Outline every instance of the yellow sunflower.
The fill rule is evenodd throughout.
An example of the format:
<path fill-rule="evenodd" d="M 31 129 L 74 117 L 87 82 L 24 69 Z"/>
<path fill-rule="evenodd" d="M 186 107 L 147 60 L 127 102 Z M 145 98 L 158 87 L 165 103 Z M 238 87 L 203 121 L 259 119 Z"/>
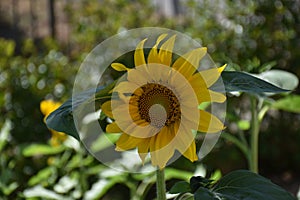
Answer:
<path fill-rule="evenodd" d="M 41 111 L 44 115 L 44 122 L 45 122 L 47 117 L 48 117 L 50 113 L 57 109 L 57 108 L 61 106 L 61 103 L 59 102 L 55 102 L 52 100 L 45 100 L 40 103 L 40 109 Z M 61 143 L 67 139 L 67 135 L 64 133 L 55 131 L 51 129 L 50 129 L 52 136 L 50 140 L 50 144 L 53 146 L 57 146 L 61 144 Z"/>
<path fill-rule="evenodd" d="M 112 99 L 102 104 L 101 109 L 106 115 L 114 121 L 105 128 L 108 133 L 122 133 L 116 144 L 116 151 L 123 151 L 137 148 L 140 157 L 143 163 L 146 156 L 150 153 L 152 165 L 163 169 L 174 154 L 175 150 L 177 150 L 192 162 L 198 160 L 194 138 L 193 130 L 210 133 L 218 132 L 224 129 L 223 123 L 216 117 L 208 112 L 198 109 L 199 105 L 204 102 L 216 102 L 220 103 L 226 101 L 226 96 L 221 93 L 216 92 L 209 89 L 219 78 L 225 66 L 218 68 L 214 68 L 202 71 L 197 70 L 201 59 L 206 55 L 207 48 L 197 48 L 179 57 L 173 63 L 172 59 L 173 55 L 172 51 L 175 43 L 176 35 L 171 36 L 167 39 L 168 34 L 163 34 L 158 37 L 155 45 L 151 49 L 146 59 L 144 53 L 144 47 L 145 39 L 138 44 L 134 53 L 134 60 L 135 68 L 129 68 L 120 63 L 114 63 L 110 66 L 118 71 L 128 71 L 118 82 L 113 90 Z"/>

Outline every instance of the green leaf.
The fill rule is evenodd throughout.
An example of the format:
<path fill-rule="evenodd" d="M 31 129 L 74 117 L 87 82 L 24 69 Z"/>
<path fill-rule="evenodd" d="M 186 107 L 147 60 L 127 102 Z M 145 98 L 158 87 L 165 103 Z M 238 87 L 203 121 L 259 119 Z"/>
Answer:
<path fill-rule="evenodd" d="M 235 71 L 223 71 L 221 75 L 224 83 L 226 92 L 234 92 L 238 91 L 239 92 L 243 92 L 255 94 L 262 94 L 267 92 L 274 93 L 278 93 L 287 92 L 290 90 L 283 89 L 276 86 L 263 80 L 251 75 L 247 73 Z"/>
<path fill-rule="evenodd" d="M 74 123 L 73 114 L 73 109 L 77 109 L 77 108 L 88 100 L 90 100 L 95 93 L 96 99 L 103 97 L 108 93 L 115 83 L 113 83 L 111 84 L 105 88 L 104 86 L 99 87 L 95 89 L 91 89 L 83 92 L 79 94 L 74 97 L 69 99 L 65 102 L 57 109 L 50 114 L 46 119 L 46 123 L 48 127 L 59 132 L 63 132 L 71 136 L 72 136 L 78 140 L 80 140 L 80 138 L 75 125 Z"/>
<path fill-rule="evenodd" d="M 195 176 L 190 179 L 190 187 L 192 191 L 193 192 L 194 192 L 200 188 L 202 187 L 206 188 L 210 188 L 211 184 L 212 184 L 213 180 L 210 180 L 200 176 Z"/>
<path fill-rule="evenodd" d="M 276 61 L 272 61 L 267 63 L 266 63 L 259 67 L 259 72 L 263 72 L 268 71 L 272 68 L 277 64 Z"/>
<path fill-rule="evenodd" d="M 76 129 L 72 113 L 73 113 L 73 109 L 75 109 L 91 97 L 91 95 L 95 93 L 95 90 L 89 90 L 80 94 L 75 97 L 69 99 L 65 102 L 57 109 L 50 114 L 46 119 L 46 123 L 48 127 L 59 132 L 63 132 L 67 134 L 72 136 L 78 140 L 80 140 L 79 135 Z"/>
<path fill-rule="evenodd" d="M 279 109 L 290 112 L 299 113 L 300 113 L 300 95 L 290 95 L 283 98 L 281 99 L 272 104 L 272 107 L 278 109 Z"/>
<path fill-rule="evenodd" d="M 92 152 L 97 152 L 105 149 L 106 148 L 111 146 L 119 139 L 120 135 L 118 134 L 102 134 L 92 143 L 91 148 Z"/>
<path fill-rule="evenodd" d="M 289 72 L 282 70 L 271 70 L 262 73 L 258 75 L 258 77 L 270 83 L 275 85 L 275 86 L 289 90 L 294 90 L 298 85 L 299 81 L 296 75 L 293 74 Z"/>
<path fill-rule="evenodd" d="M 49 155 L 56 154 L 61 152 L 65 150 L 64 146 L 60 146 L 54 147 L 49 145 L 43 144 L 31 144 L 33 145 L 26 146 L 23 150 L 22 152 L 25 157 L 28 157 L 38 155 Z"/>
<path fill-rule="evenodd" d="M 185 170 L 180 170 L 173 168 L 166 168 L 165 171 L 165 179 L 168 180 L 173 179 L 177 179 L 186 180 L 188 176 L 189 177 L 193 175 L 191 172 L 183 171 Z"/>
<path fill-rule="evenodd" d="M 62 176 L 64 177 L 60 178 L 59 182 L 54 186 L 54 191 L 61 194 L 65 194 L 69 192 L 71 189 L 75 188 L 76 185 L 79 184 L 77 179 L 74 179 L 68 176 Z"/>
<path fill-rule="evenodd" d="M 237 124 L 240 130 L 249 130 L 250 128 L 250 121 L 246 120 L 241 120 L 237 122 Z"/>
<path fill-rule="evenodd" d="M 216 197 L 214 196 L 218 196 L 217 195 L 213 193 L 213 192 L 206 188 L 200 187 L 194 194 L 194 199 L 197 200 L 218 200 L 218 198 L 214 198 Z M 219 200 L 220 199 L 222 198 L 219 198 Z"/>
<path fill-rule="evenodd" d="M 87 191 L 84 195 L 84 199 L 99 199 L 104 195 L 106 194 L 108 190 L 114 186 L 115 184 L 124 182 L 125 180 L 122 179 L 126 177 L 115 177 L 111 179 L 101 179 L 97 181 L 97 182 L 93 184 L 91 189 Z"/>
<path fill-rule="evenodd" d="M 10 140 L 9 137 L 10 132 L 12 128 L 11 121 L 7 119 L 6 119 L 4 124 L 0 131 L 0 153 L 2 150 L 8 142 Z"/>
<path fill-rule="evenodd" d="M 170 190 L 169 193 L 174 194 L 180 193 L 191 192 L 190 185 L 188 182 L 184 181 L 180 181 L 176 183 L 175 184 Z"/>
<path fill-rule="evenodd" d="M 50 190 L 44 188 L 40 185 L 37 185 L 37 186 L 30 188 L 26 189 L 23 194 L 26 199 L 29 198 L 39 197 L 43 199 L 50 199 L 59 200 L 64 199 L 66 200 L 71 199 L 56 193 Z"/>
<path fill-rule="evenodd" d="M 237 170 L 226 175 L 213 187 L 212 191 L 215 195 L 227 200 L 242 200 L 240 199 L 249 200 L 296 200 L 292 195 L 280 187 L 274 184 L 269 180 L 259 175 L 249 171 L 245 170 Z"/>
<path fill-rule="evenodd" d="M 17 189 L 19 185 L 18 184 L 17 182 L 13 182 L 8 184 L 3 184 L 0 180 L 0 190 L 3 194 L 8 196 L 9 195 Z"/>
<path fill-rule="evenodd" d="M 30 178 L 28 182 L 29 186 L 37 185 L 38 184 L 48 180 L 51 175 L 56 173 L 55 170 L 55 168 L 51 167 L 47 167 L 43 169 L 42 169 L 35 175 Z"/>

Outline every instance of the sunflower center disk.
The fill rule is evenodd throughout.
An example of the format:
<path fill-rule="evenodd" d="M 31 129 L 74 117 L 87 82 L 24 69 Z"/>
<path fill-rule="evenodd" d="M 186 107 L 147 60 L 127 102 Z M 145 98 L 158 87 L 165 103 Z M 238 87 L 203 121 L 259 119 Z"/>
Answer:
<path fill-rule="evenodd" d="M 168 126 L 172 124 L 181 118 L 180 105 L 178 100 L 174 93 L 168 88 L 162 85 L 154 83 L 149 83 L 141 87 L 143 92 L 140 94 L 132 94 L 138 98 L 135 98 L 137 102 L 140 118 L 146 121 L 152 125 L 158 128 L 162 128 L 164 126 Z"/>

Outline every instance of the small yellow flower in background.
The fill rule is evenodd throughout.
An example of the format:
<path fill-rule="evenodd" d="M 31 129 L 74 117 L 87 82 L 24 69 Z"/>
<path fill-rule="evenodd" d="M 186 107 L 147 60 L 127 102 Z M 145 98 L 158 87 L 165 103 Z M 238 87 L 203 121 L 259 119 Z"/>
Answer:
<path fill-rule="evenodd" d="M 44 116 L 44 122 L 50 113 L 57 109 L 61 104 L 60 102 L 55 102 L 52 100 L 45 100 L 40 103 L 40 109 Z M 51 129 L 50 129 L 52 136 L 50 140 L 50 144 L 53 146 L 57 146 L 61 144 L 61 143 L 67 139 L 67 135 L 64 133 L 55 131 Z"/>
<path fill-rule="evenodd" d="M 114 120 L 105 130 L 109 133 L 122 133 L 116 144 L 116 151 L 124 151 L 136 148 L 143 163 L 146 156 L 150 153 L 152 165 L 163 169 L 174 154 L 175 150 L 177 150 L 192 162 L 198 160 L 194 137 L 192 130 L 210 133 L 218 132 L 224 129 L 223 123 L 216 117 L 208 112 L 197 108 L 203 102 L 225 102 L 226 96 L 221 93 L 216 92 L 209 89 L 219 78 L 221 73 L 225 67 L 215 68 L 203 71 L 196 71 L 201 59 L 205 56 L 207 49 L 203 48 L 195 49 L 178 58 L 172 64 L 173 49 L 176 37 L 175 35 L 168 39 L 158 48 L 161 42 L 167 38 L 167 34 L 162 34 L 158 38 L 155 44 L 150 51 L 146 60 L 143 49 L 146 39 L 141 41 L 137 46 L 134 55 L 135 68 L 129 68 L 120 63 L 114 63 L 110 66 L 118 71 L 127 71 L 126 76 L 118 82 L 112 92 L 118 95 L 112 95 L 112 99 L 102 104 L 101 109 L 107 116 Z"/>

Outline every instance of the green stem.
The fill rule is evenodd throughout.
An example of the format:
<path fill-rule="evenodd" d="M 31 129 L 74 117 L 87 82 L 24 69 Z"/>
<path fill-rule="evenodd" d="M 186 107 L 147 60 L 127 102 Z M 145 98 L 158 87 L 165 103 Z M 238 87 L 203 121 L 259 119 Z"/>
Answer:
<path fill-rule="evenodd" d="M 233 143 L 243 152 L 246 157 L 247 157 L 247 156 L 249 152 L 248 148 L 248 144 L 246 143 L 242 140 L 240 140 L 234 136 L 228 133 L 224 132 L 221 135 L 221 137 Z"/>
<path fill-rule="evenodd" d="M 156 172 L 156 182 L 157 196 L 157 200 L 166 200 L 166 193 L 165 184 L 164 169 L 157 169 Z"/>
<path fill-rule="evenodd" d="M 270 108 L 270 107 L 266 105 L 267 106 L 261 107 L 263 108 L 259 111 L 258 115 L 258 119 L 260 123 L 263 119 L 265 115 Z"/>
<path fill-rule="evenodd" d="M 252 117 L 251 138 L 251 142 L 250 140 L 251 148 L 251 156 L 249 162 L 249 166 L 251 171 L 257 173 L 258 173 L 258 149 L 259 131 L 259 125 L 260 123 L 258 117 L 257 105 L 257 101 L 255 97 L 253 96 L 251 96 L 251 109 Z"/>

